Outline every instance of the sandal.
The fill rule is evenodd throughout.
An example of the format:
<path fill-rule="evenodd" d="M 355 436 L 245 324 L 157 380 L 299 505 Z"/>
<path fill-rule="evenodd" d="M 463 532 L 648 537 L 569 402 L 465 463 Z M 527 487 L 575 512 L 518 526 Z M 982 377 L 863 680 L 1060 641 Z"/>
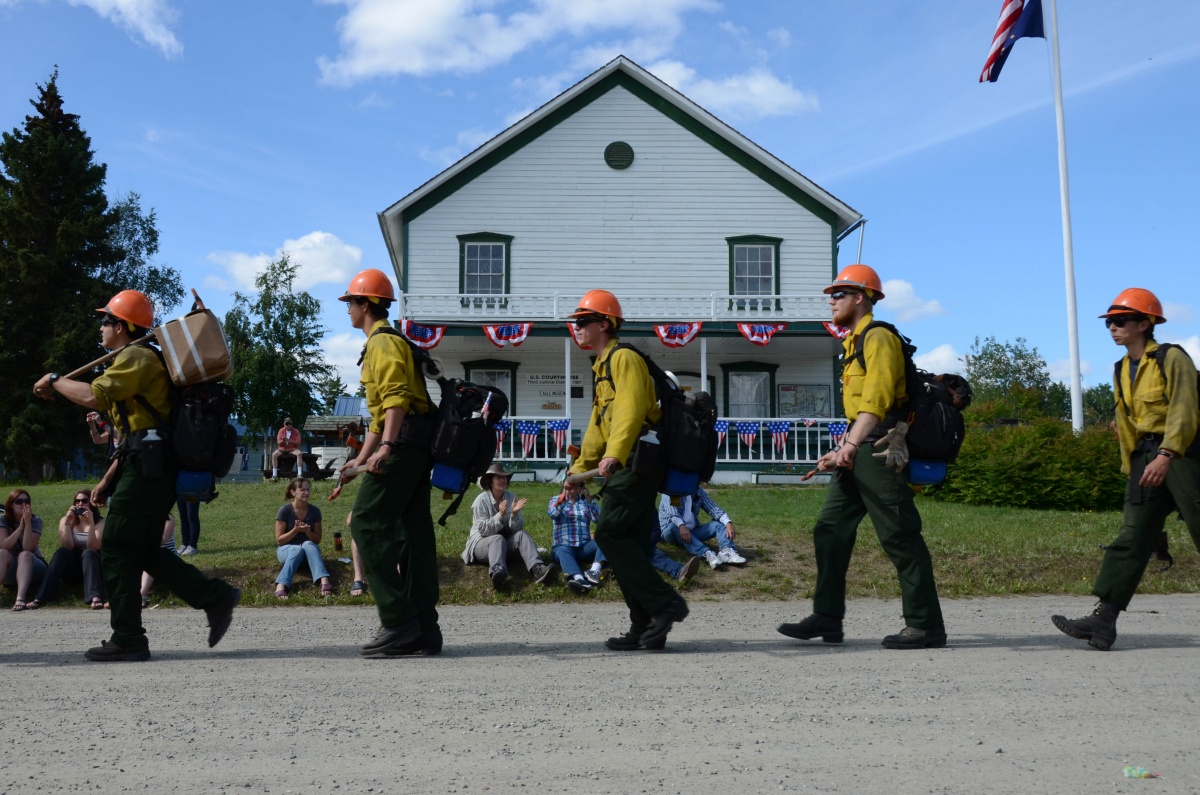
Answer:
<path fill-rule="evenodd" d="M 281 600 L 287 600 L 289 597 L 289 591 L 288 587 L 282 584 L 277 584 L 275 590 L 274 595 Z"/>
<path fill-rule="evenodd" d="M 42 604 L 39 600 L 35 599 L 27 602 L 26 609 L 31 610 L 35 610 L 41 608 Z"/>
<path fill-rule="evenodd" d="M 364 581 L 356 580 L 352 584 L 350 590 L 350 595 L 353 597 L 363 596 L 368 590 L 367 585 Z"/>
<path fill-rule="evenodd" d="M 321 585 L 320 592 L 321 596 L 332 596 L 333 592 L 333 588 L 330 582 L 328 580 Z"/>
<path fill-rule="evenodd" d="M 27 604 L 24 600 L 20 599 L 16 599 L 13 606 L 12 611 L 15 612 L 21 612 L 27 609 Z"/>
<path fill-rule="evenodd" d="M 104 609 L 105 605 L 103 601 L 100 597 L 94 597 L 91 601 L 90 606 L 92 610 L 100 610 Z"/>

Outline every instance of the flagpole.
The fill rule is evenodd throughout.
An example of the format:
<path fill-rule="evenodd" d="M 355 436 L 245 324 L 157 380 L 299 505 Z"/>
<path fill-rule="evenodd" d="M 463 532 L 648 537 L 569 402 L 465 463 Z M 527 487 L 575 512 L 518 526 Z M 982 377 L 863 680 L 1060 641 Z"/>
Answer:
<path fill-rule="evenodd" d="M 1065 119 L 1062 95 L 1056 0 L 1049 0 L 1051 34 L 1050 38 L 1056 122 L 1057 128 L 1064 258 L 1070 369 L 1071 418 L 1073 430 L 1078 433 L 1083 430 L 1083 418 L 1077 310 L 1069 194 L 1069 186 L 1065 131 Z"/>

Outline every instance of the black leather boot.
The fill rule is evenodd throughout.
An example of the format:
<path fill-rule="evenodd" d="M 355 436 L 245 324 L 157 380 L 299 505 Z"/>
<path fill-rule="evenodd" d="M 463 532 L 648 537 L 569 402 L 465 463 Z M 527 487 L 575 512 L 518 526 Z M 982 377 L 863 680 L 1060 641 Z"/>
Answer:
<path fill-rule="evenodd" d="M 1060 615 L 1052 615 L 1052 621 L 1059 630 L 1071 637 L 1088 641 L 1089 645 L 1100 650 L 1109 650 L 1114 643 L 1117 635 L 1115 626 L 1120 610 L 1117 606 L 1102 599 L 1090 615 L 1073 620 L 1068 619 Z"/>

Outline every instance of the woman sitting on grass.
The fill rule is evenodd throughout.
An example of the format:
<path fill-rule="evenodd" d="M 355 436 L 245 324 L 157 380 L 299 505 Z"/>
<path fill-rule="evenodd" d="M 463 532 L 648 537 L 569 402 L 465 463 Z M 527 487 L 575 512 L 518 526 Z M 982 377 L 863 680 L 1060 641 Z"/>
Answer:
<path fill-rule="evenodd" d="M 17 488 L 10 493 L 6 501 L 4 515 L 0 517 L 0 581 L 17 591 L 12 611 L 19 612 L 26 610 L 26 600 L 31 588 L 42 580 L 48 567 L 39 548 L 43 525 L 41 518 L 33 514 L 30 495 L 25 489 Z"/>
<path fill-rule="evenodd" d="M 75 493 L 73 504 L 59 521 L 60 548 L 53 555 L 36 598 L 27 604 L 28 609 L 34 609 L 57 600 L 62 582 L 83 583 L 83 601 L 96 611 L 104 608 L 103 579 L 99 552 L 104 520 L 99 510 L 91 504 L 90 491 L 82 490 Z"/>
<path fill-rule="evenodd" d="M 322 560 L 319 546 L 322 535 L 322 517 L 319 508 L 310 504 L 311 482 L 304 478 L 296 478 L 289 483 L 285 495 L 289 501 L 280 508 L 276 518 L 275 527 L 278 560 L 282 565 L 282 569 L 276 580 L 275 596 L 283 601 L 288 598 L 294 576 L 302 562 L 306 561 L 314 583 L 320 583 L 321 596 L 332 595 L 330 576 Z"/>

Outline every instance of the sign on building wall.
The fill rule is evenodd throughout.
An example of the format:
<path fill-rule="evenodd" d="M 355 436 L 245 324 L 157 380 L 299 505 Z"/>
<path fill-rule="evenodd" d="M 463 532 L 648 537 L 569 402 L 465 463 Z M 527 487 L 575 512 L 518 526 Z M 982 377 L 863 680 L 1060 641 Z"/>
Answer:
<path fill-rule="evenodd" d="M 823 384 L 777 384 L 779 417 L 788 418 L 817 418 L 832 417 L 831 408 L 831 386 Z"/>
<path fill-rule="evenodd" d="M 565 398 L 564 383 L 564 375 L 560 373 L 524 373 L 524 389 L 531 389 L 533 393 L 522 391 L 522 394 L 532 394 L 539 398 Z M 572 373 L 571 378 L 571 399 L 584 399 L 584 382 L 581 375 Z"/>

